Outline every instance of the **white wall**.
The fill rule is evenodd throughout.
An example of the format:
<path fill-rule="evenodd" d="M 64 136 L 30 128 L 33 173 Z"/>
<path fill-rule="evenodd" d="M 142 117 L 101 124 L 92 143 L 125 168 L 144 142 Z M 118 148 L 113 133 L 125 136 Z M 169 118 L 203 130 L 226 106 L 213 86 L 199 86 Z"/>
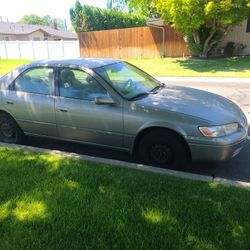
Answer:
<path fill-rule="evenodd" d="M 250 55 L 250 33 L 246 32 L 247 26 L 247 20 L 245 20 L 241 25 L 233 27 L 231 31 L 223 38 L 221 43 L 221 47 L 225 46 L 228 42 L 232 42 L 246 45 L 246 48 L 240 53 L 243 55 Z"/>
<path fill-rule="evenodd" d="M 13 59 L 32 59 L 34 60 L 47 59 L 74 58 L 80 57 L 79 41 L 0 41 L 0 58 Z"/>

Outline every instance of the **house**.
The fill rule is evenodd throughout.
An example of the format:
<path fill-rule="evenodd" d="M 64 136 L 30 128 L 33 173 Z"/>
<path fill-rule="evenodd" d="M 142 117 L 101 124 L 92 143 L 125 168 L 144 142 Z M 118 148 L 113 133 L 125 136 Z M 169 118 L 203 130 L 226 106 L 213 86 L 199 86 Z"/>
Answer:
<path fill-rule="evenodd" d="M 250 18 L 247 19 L 249 20 L 245 20 L 242 24 L 238 26 L 234 26 L 231 30 L 222 40 L 220 44 L 220 47 L 224 47 L 228 42 L 233 42 L 237 45 L 241 44 L 245 46 L 246 46 L 241 52 L 240 50 L 238 54 L 243 55 L 250 55 Z"/>
<path fill-rule="evenodd" d="M 78 39 L 77 34 L 74 33 L 66 30 L 58 29 L 56 28 L 58 27 L 52 27 L 37 25 L 32 25 L 15 23 L 7 22 L 0 22 L 0 41 L 17 41 L 15 40 L 24 41 L 32 40 L 35 41 L 41 41 L 46 40 L 50 41 L 65 40 L 76 40 Z"/>

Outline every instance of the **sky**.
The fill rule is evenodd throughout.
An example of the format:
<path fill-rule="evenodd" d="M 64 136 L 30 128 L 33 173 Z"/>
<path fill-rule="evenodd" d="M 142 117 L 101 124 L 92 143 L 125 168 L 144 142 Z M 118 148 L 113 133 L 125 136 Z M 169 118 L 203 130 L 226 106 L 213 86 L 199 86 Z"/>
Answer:
<path fill-rule="evenodd" d="M 71 24 L 69 14 L 69 9 L 74 6 L 76 0 L 0 0 L 0 17 L 2 17 L 3 21 L 6 21 L 7 17 L 9 22 L 15 22 L 19 21 L 21 17 L 27 14 L 35 14 L 40 16 L 49 15 L 53 18 L 57 18 L 66 19 L 68 27 L 72 25 Z M 102 8 L 106 8 L 106 0 L 80 0 L 81 4 L 88 4 L 96 6 Z"/>

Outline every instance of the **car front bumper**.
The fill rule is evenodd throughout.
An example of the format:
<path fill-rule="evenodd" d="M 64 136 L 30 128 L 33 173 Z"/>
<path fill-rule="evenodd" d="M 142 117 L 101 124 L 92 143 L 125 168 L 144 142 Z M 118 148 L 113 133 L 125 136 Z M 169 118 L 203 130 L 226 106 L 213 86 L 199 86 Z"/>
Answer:
<path fill-rule="evenodd" d="M 218 138 L 192 137 L 188 137 L 187 140 L 190 148 L 192 159 L 195 162 L 199 161 L 203 162 L 226 161 L 237 156 L 240 152 L 244 146 L 248 138 L 248 129 L 241 128 L 237 133 L 223 137 Z"/>

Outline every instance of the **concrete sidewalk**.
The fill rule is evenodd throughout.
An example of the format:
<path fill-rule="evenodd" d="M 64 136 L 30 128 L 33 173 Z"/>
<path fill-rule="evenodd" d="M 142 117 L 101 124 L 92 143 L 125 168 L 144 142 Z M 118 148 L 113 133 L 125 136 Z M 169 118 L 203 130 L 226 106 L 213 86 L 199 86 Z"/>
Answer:
<path fill-rule="evenodd" d="M 199 89 L 215 93 L 223 96 L 231 100 L 239 105 L 246 115 L 249 122 L 250 122 L 250 78 L 217 78 L 211 77 L 213 78 L 207 77 L 157 77 L 158 80 L 165 83 L 173 85 L 190 87 Z"/>

